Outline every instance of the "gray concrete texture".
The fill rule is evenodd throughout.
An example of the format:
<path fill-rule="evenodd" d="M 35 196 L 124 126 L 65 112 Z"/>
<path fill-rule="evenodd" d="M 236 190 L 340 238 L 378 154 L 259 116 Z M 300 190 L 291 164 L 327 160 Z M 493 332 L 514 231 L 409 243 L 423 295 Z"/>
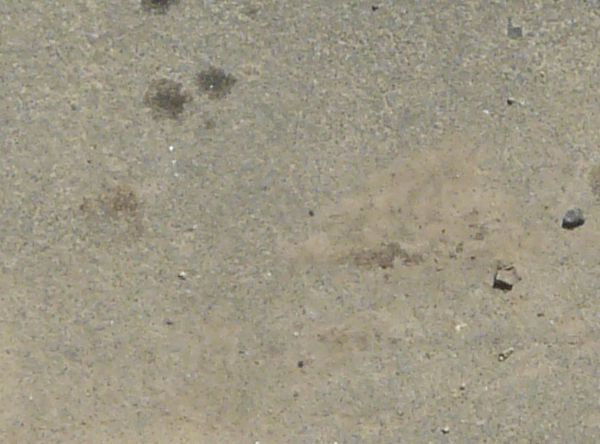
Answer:
<path fill-rule="evenodd" d="M 0 434 L 2 443 L 600 443 L 600 255 L 599 52 L 600 4 L 590 1 L 304 1 L 246 0 L 230 1 L 5 0 L 0 3 L 0 375 Z M 580 208 L 586 223 L 568 231 L 560 225 L 566 211 Z"/>

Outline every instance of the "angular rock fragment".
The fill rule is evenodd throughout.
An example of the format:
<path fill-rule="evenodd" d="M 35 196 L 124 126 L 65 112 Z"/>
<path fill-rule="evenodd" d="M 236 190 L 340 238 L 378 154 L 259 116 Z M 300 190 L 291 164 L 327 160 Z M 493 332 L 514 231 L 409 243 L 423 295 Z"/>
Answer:
<path fill-rule="evenodd" d="M 517 282 L 521 280 L 521 278 L 516 271 L 515 267 L 511 265 L 499 265 L 496 270 L 494 277 L 493 284 L 493 288 L 498 289 L 505 291 L 510 291 Z"/>

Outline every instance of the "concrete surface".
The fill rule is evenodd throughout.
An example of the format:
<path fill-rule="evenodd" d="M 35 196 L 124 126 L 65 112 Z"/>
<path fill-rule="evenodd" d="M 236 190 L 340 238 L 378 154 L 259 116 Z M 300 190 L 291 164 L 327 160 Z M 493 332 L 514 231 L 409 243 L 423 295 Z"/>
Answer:
<path fill-rule="evenodd" d="M 600 441 L 599 371 L 600 367 L 600 255 L 599 53 L 600 5 L 592 1 L 417 1 L 183 0 L 163 5 L 131 0 L 9 1 L 0 2 L 1 145 L 0 204 L 0 401 L 0 435 L 5 443 L 590 443 Z M 571 208 L 582 208 L 586 224 L 569 231 L 561 227 L 562 216 Z M 511 291 L 491 287 L 495 273 L 510 270 Z"/>

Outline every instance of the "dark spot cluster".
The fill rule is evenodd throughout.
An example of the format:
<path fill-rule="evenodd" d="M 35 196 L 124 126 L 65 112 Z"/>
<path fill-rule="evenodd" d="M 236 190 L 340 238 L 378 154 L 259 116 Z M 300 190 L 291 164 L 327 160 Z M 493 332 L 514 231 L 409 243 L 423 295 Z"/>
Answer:
<path fill-rule="evenodd" d="M 123 184 L 119 184 L 111 189 L 103 198 L 109 214 L 116 216 L 120 214 L 131 215 L 137 211 L 139 206 L 139 201 L 136 193 L 130 186 Z"/>
<path fill-rule="evenodd" d="M 83 202 L 80 206 L 80 210 L 87 213 L 92 213 L 98 215 L 105 215 L 114 218 L 125 218 L 135 216 L 139 210 L 140 204 L 137 194 L 131 186 L 122 183 L 111 187 L 94 199 L 90 198 L 84 198 Z"/>
<path fill-rule="evenodd" d="M 226 73 L 222 68 L 211 67 L 197 74 L 197 83 L 200 90 L 201 91 L 208 94 L 212 99 L 220 99 L 228 95 L 237 81 L 235 77 L 230 74 Z"/>
<path fill-rule="evenodd" d="M 92 230 L 97 233 L 103 233 L 114 239 L 124 239 L 138 236 L 143 232 L 141 200 L 133 187 L 123 182 L 119 182 L 113 185 L 101 187 L 104 189 L 93 196 L 84 198 L 79 209 Z"/>
<path fill-rule="evenodd" d="M 155 118 L 167 118 L 176 119 L 183 113 L 185 105 L 192 100 L 192 96 L 185 92 L 182 83 L 166 78 L 160 78 L 151 82 L 143 98 L 144 105 L 152 109 Z M 233 75 L 220 68 L 211 65 L 209 68 L 201 71 L 196 75 L 196 86 L 201 94 L 205 94 L 212 99 L 222 99 L 230 93 L 237 80 Z M 141 0 L 141 6 L 144 11 L 156 13 L 165 14 L 171 6 L 177 4 L 180 0 Z M 208 120 L 206 125 L 209 129 L 214 125 L 213 120 Z"/>
<path fill-rule="evenodd" d="M 184 110 L 184 106 L 193 99 L 191 96 L 183 90 L 183 84 L 166 78 L 161 78 L 151 82 L 144 96 L 144 104 L 153 110 L 155 118 L 169 118 L 176 119 Z M 237 80 L 233 75 L 226 73 L 222 68 L 210 67 L 209 69 L 199 72 L 196 77 L 199 90 L 201 94 L 207 94 L 210 99 L 222 99 L 230 93 Z M 207 122 L 207 127 L 213 127 L 215 123 L 211 120 Z"/>
<path fill-rule="evenodd" d="M 155 117 L 160 117 L 177 118 L 183 112 L 185 104 L 191 100 L 190 96 L 182 91 L 183 86 L 181 83 L 168 79 L 163 78 L 152 81 L 144 97 L 144 104 L 149 107 L 154 111 Z"/>

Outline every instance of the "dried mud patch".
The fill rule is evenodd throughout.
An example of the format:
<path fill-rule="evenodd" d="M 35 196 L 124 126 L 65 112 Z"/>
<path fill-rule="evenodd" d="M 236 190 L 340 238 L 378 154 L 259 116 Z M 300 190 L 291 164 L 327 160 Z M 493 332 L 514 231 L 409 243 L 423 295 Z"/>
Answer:
<path fill-rule="evenodd" d="M 538 245 L 542 238 L 540 234 L 526 228 L 524 223 L 525 211 L 519 198 L 506 187 L 502 178 L 489 166 L 493 164 L 475 144 L 457 136 L 448 139 L 430 151 L 414 153 L 398 158 L 389 168 L 374 175 L 365 185 L 363 191 L 319 211 L 315 221 L 315 230 L 301 243 L 285 245 L 286 254 L 298 262 L 313 263 L 348 264 L 359 267 L 390 269 L 395 265 L 408 266 L 433 265 L 438 268 L 445 267 L 448 263 L 462 259 L 471 262 L 475 260 L 528 260 L 539 250 Z"/>
<path fill-rule="evenodd" d="M 396 260 L 400 260 L 405 265 L 410 265 L 417 264 L 423 261 L 422 255 L 416 254 L 411 254 L 394 241 L 375 248 L 354 252 L 350 254 L 351 263 L 355 265 L 370 268 L 374 268 L 378 267 L 384 269 L 393 268 Z"/>

